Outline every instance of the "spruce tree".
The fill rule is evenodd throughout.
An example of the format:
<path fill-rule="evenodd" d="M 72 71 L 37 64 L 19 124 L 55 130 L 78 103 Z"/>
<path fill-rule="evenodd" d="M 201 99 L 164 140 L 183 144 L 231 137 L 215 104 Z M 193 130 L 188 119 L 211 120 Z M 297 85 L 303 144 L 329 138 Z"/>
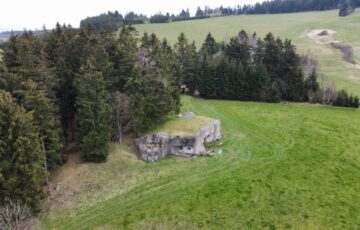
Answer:
<path fill-rule="evenodd" d="M 355 96 L 354 99 L 352 107 L 357 108 L 359 108 L 360 104 L 360 101 L 358 96 Z"/>
<path fill-rule="evenodd" d="M 4 58 L 3 56 L 4 63 L 8 68 L 12 68 L 16 67 L 20 65 L 18 58 L 18 50 L 17 43 L 18 37 L 14 34 L 12 33 L 5 45 L 4 50 Z"/>
<path fill-rule="evenodd" d="M 129 97 L 132 110 L 132 117 L 134 126 L 134 130 L 138 136 L 144 131 L 154 126 L 158 123 L 163 120 L 166 115 L 173 109 L 172 104 L 173 97 L 172 94 L 171 86 L 167 86 L 167 82 L 163 80 L 162 76 L 159 76 L 156 68 L 137 68 L 135 77 L 131 78 L 126 85 L 126 93 Z"/>
<path fill-rule="evenodd" d="M 279 76 L 280 82 L 285 85 L 280 88 L 283 100 L 296 101 L 303 101 L 305 97 L 306 93 L 304 82 L 304 74 L 301 67 L 301 60 L 300 56 L 296 53 L 296 49 L 292 44 L 290 40 L 286 40 L 283 44 L 283 50 L 280 54 L 281 56 L 281 60 L 279 68 L 277 71 Z M 278 38 L 278 44 L 282 44 L 282 42 Z"/>
<path fill-rule="evenodd" d="M 4 91 L 0 91 L 0 192 L 0 203 L 3 204 L 13 200 L 18 200 L 30 206 L 35 211 L 39 211 L 40 207 L 40 202 L 44 195 L 42 189 L 43 182 L 45 181 L 45 173 L 44 166 L 45 158 L 40 146 L 40 139 L 37 127 L 34 125 L 31 113 L 27 113 L 25 109 L 17 105 L 13 100 L 10 94 Z"/>
<path fill-rule="evenodd" d="M 78 146 L 84 160 L 94 162 L 102 162 L 106 161 L 108 153 L 108 146 L 110 139 L 110 121 L 111 111 L 109 106 L 107 103 L 107 93 L 105 89 L 105 83 L 102 72 L 94 68 L 94 59 L 90 58 L 82 68 L 75 81 L 75 85 L 77 92 L 76 102 L 77 114 L 76 119 L 78 124 L 77 141 Z"/>
<path fill-rule="evenodd" d="M 243 30 L 237 35 L 239 36 L 233 37 L 231 38 L 229 44 L 226 46 L 225 51 L 226 55 L 238 63 L 241 63 L 244 67 L 248 66 L 249 63 L 250 65 L 251 57 L 251 49 L 248 36 L 246 32 Z"/>
<path fill-rule="evenodd" d="M 214 38 L 211 34 L 212 33 L 209 33 L 206 38 L 202 46 L 202 52 L 206 52 L 204 53 L 210 56 L 211 56 L 215 55 L 218 52 L 219 48 L 219 47 Z"/>
<path fill-rule="evenodd" d="M 184 34 L 185 33 L 181 33 L 178 38 L 178 42 L 175 45 L 175 51 L 177 60 L 179 67 L 177 74 L 179 81 L 182 82 L 187 85 L 188 88 L 196 88 L 193 86 L 194 80 L 194 73 L 196 65 L 197 55 L 196 47 L 194 42 L 190 44 Z"/>
<path fill-rule="evenodd" d="M 63 163 L 62 150 L 62 146 L 60 122 L 56 112 L 58 112 L 54 103 L 46 94 L 46 91 L 39 88 L 36 83 L 30 80 L 24 83 L 23 96 L 23 100 L 20 102 L 27 111 L 32 111 L 35 125 L 39 127 L 40 141 L 44 146 L 44 150 L 46 155 L 46 169 L 52 170 L 58 167 Z"/>
<path fill-rule="evenodd" d="M 125 90 L 125 86 L 127 82 L 130 78 L 134 76 L 134 70 L 138 57 L 138 49 L 137 45 L 138 41 L 137 37 L 137 33 L 134 27 L 130 26 L 124 26 L 121 30 L 118 41 L 116 42 L 115 53 L 114 57 L 111 61 L 114 69 L 113 75 L 111 78 L 113 82 L 112 84 L 111 91 L 116 92 L 114 91 L 119 91 L 123 92 Z M 148 41 L 145 42 L 144 45 L 148 46 Z M 146 40 L 149 40 L 148 37 Z"/>
<path fill-rule="evenodd" d="M 282 45 L 275 41 L 275 39 L 272 33 L 268 33 L 264 39 L 264 50 L 262 62 L 266 66 L 267 70 L 268 73 L 272 81 L 276 80 L 280 76 L 279 71 L 280 66 L 281 62 L 281 55 Z"/>

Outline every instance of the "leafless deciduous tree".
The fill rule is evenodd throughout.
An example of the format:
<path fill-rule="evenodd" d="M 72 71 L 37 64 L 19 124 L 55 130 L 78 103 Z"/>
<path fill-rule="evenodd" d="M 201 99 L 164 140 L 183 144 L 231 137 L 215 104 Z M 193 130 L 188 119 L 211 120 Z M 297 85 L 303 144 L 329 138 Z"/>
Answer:
<path fill-rule="evenodd" d="M 30 229 L 32 225 L 33 222 L 30 209 L 27 205 L 23 205 L 20 201 L 15 202 L 11 201 L 6 205 L 0 207 L 0 229 L 13 230 L 17 230 Z"/>
<path fill-rule="evenodd" d="M 334 81 L 323 78 L 322 77 L 320 85 L 321 91 L 321 99 L 322 103 L 328 104 L 332 104 L 336 99 L 337 95 L 336 85 Z"/>
<path fill-rule="evenodd" d="M 306 54 L 302 56 L 301 61 L 302 68 L 306 78 L 307 77 L 314 71 L 318 71 L 317 70 L 319 67 L 319 63 L 315 55 L 309 50 L 308 50 Z"/>
<path fill-rule="evenodd" d="M 112 141 L 122 143 L 123 135 L 124 133 L 128 132 L 131 128 L 131 110 L 130 112 L 131 107 L 130 104 L 129 99 L 126 95 L 119 92 L 115 92 L 112 96 L 112 102 L 111 104 L 113 113 L 112 114 L 112 122 L 114 129 L 114 131 L 112 137 Z"/>

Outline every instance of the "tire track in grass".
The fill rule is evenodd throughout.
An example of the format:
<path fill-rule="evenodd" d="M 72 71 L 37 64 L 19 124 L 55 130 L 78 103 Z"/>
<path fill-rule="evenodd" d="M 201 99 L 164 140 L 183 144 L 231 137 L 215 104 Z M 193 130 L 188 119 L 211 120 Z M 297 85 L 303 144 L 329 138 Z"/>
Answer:
<path fill-rule="evenodd" d="M 211 114 L 216 114 L 220 120 L 226 121 L 234 126 L 244 130 L 248 133 L 264 142 L 270 146 L 272 146 L 274 150 L 274 154 L 270 157 L 264 157 L 263 159 L 269 162 L 264 164 L 272 165 L 276 164 L 286 159 L 286 151 L 293 147 L 295 144 L 295 140 L 290 134 L 286 135 L 280 135 L 285 138 L 285 142 L 280 144 L 276 143 L 269 138 L 263 135 L 259 132 L 255 132 L 254 130 L 261 130 L 261 128 L 255 124 L 247 122 L 241 125 L 237 122 L 233 120 L 228 116 L 224 113 L 220 113 L 214 109 L 210 108 L 208 104 L 202 100 L 196 100 L 200 106 L 201 106 Z M 278 129 L 275 130 L 280 134 L 283 133 Z"/>

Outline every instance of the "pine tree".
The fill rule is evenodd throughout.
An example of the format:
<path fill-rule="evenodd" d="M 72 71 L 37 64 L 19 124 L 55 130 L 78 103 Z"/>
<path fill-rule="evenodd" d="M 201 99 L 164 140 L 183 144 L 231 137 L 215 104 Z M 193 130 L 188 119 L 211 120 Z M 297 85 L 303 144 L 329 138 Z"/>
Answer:
<path fill-rule="evenodd" d="M 76 101 L 78 129 L 77 136 L 77 140 L 78 146 L 83 158 L 85 161 L 100 162 L 105 162 L 108 154 L 108 146 L 110 139 L 110 117 L 111 113 L 110 108 L 106 101 L 107 99 L 107 93 L 105 90 L 105 82 L 102 73 L 94 68 L 94 59 L 90 58 L 82 68 L 75 81 L 75 86 L 77 90 L 77 94 Z"/>
<path fill-rule="evenodd" d="M 40 206 L 40 202 L 44 195 L 42 189 L 42 185 L 45 179 L 45 175 L 44 164 L 45 158 L 41 150 L 39 134 L 37 129 L 33 122 L 32 114 L 25 111 L 25 109 L 15 104 L 10 94 L 4 91 L 0 91 L 0 192 L 0 203 L 3 204 L 13 200 L 18 200 L 30 206 L 35 211 L 39 211 Z"/>

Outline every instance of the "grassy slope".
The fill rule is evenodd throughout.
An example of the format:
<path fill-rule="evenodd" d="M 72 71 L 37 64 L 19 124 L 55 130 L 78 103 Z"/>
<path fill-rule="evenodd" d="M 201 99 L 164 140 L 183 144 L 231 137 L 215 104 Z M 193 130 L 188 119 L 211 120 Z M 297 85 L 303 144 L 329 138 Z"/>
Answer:
<path fill-rule="evenodd" d="M 189 119 L 172 119 L 166 122 L 155 129 L 148 132 L 148 134 L 157 133 L 161 132 L 169 134 L 169 135 L 178 136 L 178 135 L 183 136 L 195 135 L 203 126 L 209 123 L 215 119 L 201 116 L 196 116 L 196 117 Z"/>
<path fill-rule="evenodd" d="M 177 158 L 168 158 L 154 164 L 147 164 L 138 160 L 127 145 L 113 146 L 108 162 L 104 164 L 91 164 L 69 163 L 52 181 L 62 183 L 62 190 L 48 205 L 49 211 L 40 218 L 38 229 L 148 229 L 152 227 L 156 229 L 222 229 L 276 228 L 313 229 L 357 229 L 360 225 L 360 144 L 360 114 L 359 110 L 300 104 L 268 104 L 244 102 L 211 101 L 182 97 L 183 111 L 191 110 L 201 115 L 220 119 L 225 136 L 224 142 L 215 158 L 198 158 L 193 160 Z"/>
<path fill-rule="evenodd" d="M 189 39 L 195 41 L 198 47 L 201 45 L 207 33 L 211 32 L 218 41 L 227 40 L 232 36 L 236 34 L 242 29 L 246 30 L 249 33 L 257 32 L 258 35 L 262 37 L 268 32 L 272 32 L 277 36 L 284 38 L 290 38 L 297 46 L 302 54 L 309 49 L 316 54 L 320 61 L 322 74 L 336 81 L 338 88 L 344 88 L 360 96 L 360 69 L 350 64 L 345 63 L 342 59 L 342 54 L 337 50 L 327 45 L 320 45 L 306 36 L 306 30 L 317 29 L 332 29 L 338 32 L 334 37 L 340 41 L 352 45 L 354 48 L 357 62 L 360 63 L 360 11 L 346 18 L 340 18 L 337 11 L 327 11 L 325 12 L 317 12 L 290 14 L 266 15 L 239 16 L 223 17 L 192 21 L 178 22 L 167 24 L 152 24 L 138 25 L 137 29 L 142 33 L 146 31 L 155 33 L 161 37 L 166 37 L 173 45 L 180 32 L 184 32 Z"/>

